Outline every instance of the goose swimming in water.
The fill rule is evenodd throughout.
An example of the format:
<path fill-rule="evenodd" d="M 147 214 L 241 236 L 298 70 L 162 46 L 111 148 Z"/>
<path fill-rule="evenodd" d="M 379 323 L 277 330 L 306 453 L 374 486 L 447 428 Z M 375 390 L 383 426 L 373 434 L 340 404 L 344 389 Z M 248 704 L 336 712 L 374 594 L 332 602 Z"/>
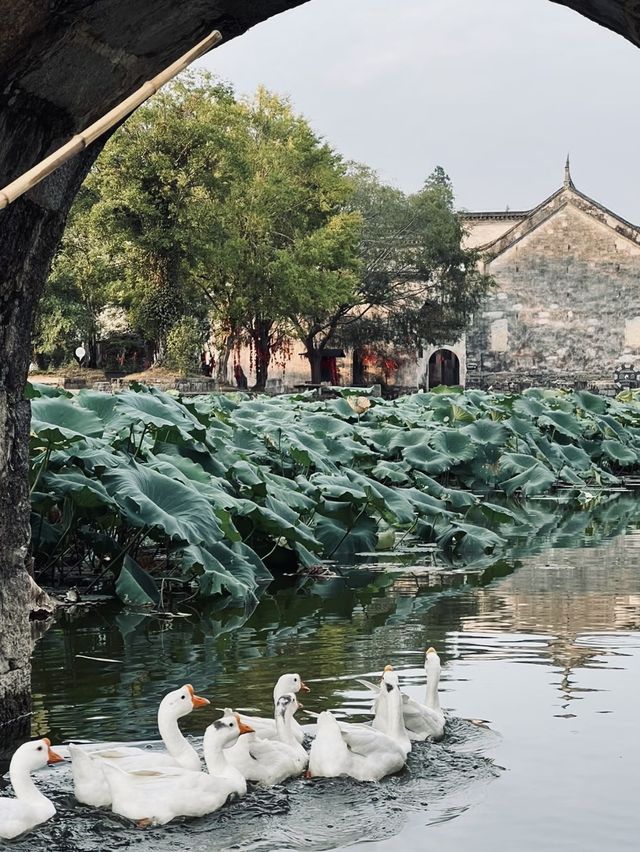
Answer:
<path fill-rule="evenodd" d="M 120 746 L 90 751 L 75 744 L 68 747 L 71 754 L 75 796 L 79 802 L 96 807 L 104 807 L 111 804 L 111 793 L 103 771 L 105 762 L 116 763 L 124 770 L 143 769 L 149 766 L 170 766 L 197 771 L 202 769 L 200 757 L 179 729 L 178 720 L 196 709 L 209 705 L 209 701 L 196 695 L 192 686 L 188 684 L 167 694 L 161 701 L 158 711 L 158 726 L 166 751 L 155 752 L 137 747 Z"/>
<path fill-rule="evenodd" d="M 55 815 L 56 809 L 52 801 L 38 790 L 30 774 L 48 764 L 63 761 L 62 757 L 51 749 L 51 742 L 47 738 L 23 744 L 15 751 L 10 764 L 9 773 L 12 786 L 15 794 L 14 798 L 0 797 L 0 838 L 12 839 L 45 822 Z"/>
<path fill-rule="evenodd" d="M 364 724 L 353 724 L 341 723 L 328 711 L 319 714 L 317 721 L 317 733 L 310 750 L 308 777 L 335 777 L 346 775 L 361 781 L 377 781 L 386 776 L 400 771 L 405 764 L 411 745 L 404 724 L 402 709 L 402 698 L 396 674 L 389 665 L 384 671 L 378 695 L 376 716 L 384 716 L 386 731 Z"/>

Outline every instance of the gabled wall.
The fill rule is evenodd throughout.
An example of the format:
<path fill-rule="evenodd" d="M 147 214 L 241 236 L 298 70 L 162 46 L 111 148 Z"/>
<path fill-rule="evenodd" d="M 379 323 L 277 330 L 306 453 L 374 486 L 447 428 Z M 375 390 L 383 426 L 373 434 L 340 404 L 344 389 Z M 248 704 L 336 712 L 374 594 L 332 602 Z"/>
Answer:
<path fill-rule="evenodd" d="M 468 354 L 485 371 L 515 371 L 584 372 L 604 380 L 612 378 L 615 363 L 618 358 L 640 359 L 640 246 L 635 241 L 631 226 L 599 207 L 587 204 L 579 194 L 568 191 L 557 195 L 550 209 L 537 208 L 534 228 L 523 222 L 487 249 L 487 269 L 497 280 L 499 289 L 486 303 L 475 319 L 468 337 Z"/>

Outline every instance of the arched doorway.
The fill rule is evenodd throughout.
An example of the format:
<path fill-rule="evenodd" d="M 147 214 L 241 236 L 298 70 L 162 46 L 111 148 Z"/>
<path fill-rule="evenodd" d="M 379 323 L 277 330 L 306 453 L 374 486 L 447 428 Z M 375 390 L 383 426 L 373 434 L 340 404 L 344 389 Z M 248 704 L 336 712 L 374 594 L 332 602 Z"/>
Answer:
<path fill-rule="evenodd" d="M 429 359 L 428 376 L 428 389 L 443 385 L 452 386 L 460 384 L 460 363 L 457 355 L 452 351 L 448 349 L 439 349 L 433 353 Z"/>

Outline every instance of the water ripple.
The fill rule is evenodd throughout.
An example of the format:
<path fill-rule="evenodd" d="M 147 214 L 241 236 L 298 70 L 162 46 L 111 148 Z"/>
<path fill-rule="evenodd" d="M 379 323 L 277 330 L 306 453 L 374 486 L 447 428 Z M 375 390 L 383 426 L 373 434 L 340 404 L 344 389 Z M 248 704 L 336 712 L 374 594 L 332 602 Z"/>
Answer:
<path fill-rule="evenodd" d="M 31 852 L 95 852 L 142 846 L 160 852 L 194 847 L 203 852 L 234 849 L 249 852 L 301 849 L 320 852 L 363 841 L 384 840 L 400 832 L 412 812 L 425 812 L 428 823 L 438 823 L 452 818 L 482 796 L 487 785 L 500 774 L 500 768 L 480 753 L 495 743 L 497 735 L 488 728 L 479 727 L 464 720 L 455 719 L 450 722 L 447 739 L 441 743 L 416 743 L 404 771 L 379 783 L 364 784 L 347 779 L 296 779 L 271 789 L 252 788 L 245 798 L 207 817 L 196 820 L 178 820 L 162 828 L 139 830 L 109 812 L 91 809 L 76 803 L 72 794 L 70 767 L 58 767 L 40 772 L 39 787 L 55 801 L 58 812 L 54 820 L 12 844 Z"/>

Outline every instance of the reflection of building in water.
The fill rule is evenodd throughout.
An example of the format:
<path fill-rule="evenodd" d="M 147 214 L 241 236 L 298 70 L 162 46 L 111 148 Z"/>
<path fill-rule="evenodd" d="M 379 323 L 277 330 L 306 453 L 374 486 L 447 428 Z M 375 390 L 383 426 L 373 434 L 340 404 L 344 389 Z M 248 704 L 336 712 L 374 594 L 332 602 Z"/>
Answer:
<path fill-rule="evenodd" d="M 550 659 L 563 673 L 559 690 L 568 697 L 572 697 L 571 674 L 574 669 L 588 666 L 595 657 L 601 656 L 603 652 L 593 640 L 592 634 L 640 629 L 640 535 L 632 534 L 614 540 L 603 546 L 578 551 L 557 549 L 535 557 L 523 558 L 517 571 L 489 588 L 477 590 L 478 613 L 463 619 L 463 631 L 485 633 L 494 631 L 499 624 L 500 633 L 510 628 L 515 632 L 544 635 Z"/>

